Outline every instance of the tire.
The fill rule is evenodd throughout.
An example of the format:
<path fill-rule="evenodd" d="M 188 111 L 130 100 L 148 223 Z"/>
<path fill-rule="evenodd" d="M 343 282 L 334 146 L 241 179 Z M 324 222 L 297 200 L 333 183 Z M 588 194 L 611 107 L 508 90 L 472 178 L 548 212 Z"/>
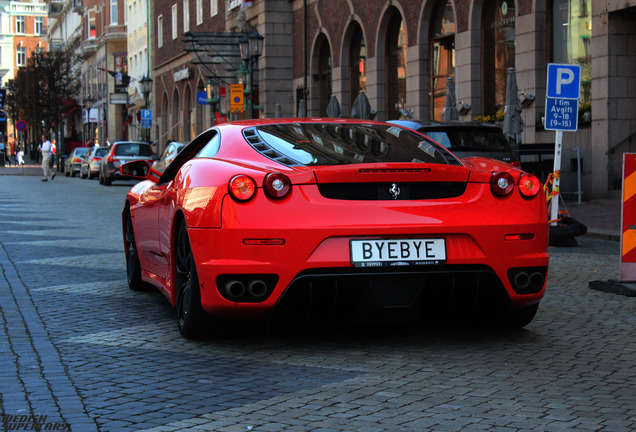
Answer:
<path fill-rule="evenodd" d="M 177 235 L 175 243 L 174 264 L 175 276 L 176 302 L 177 319 L 179 330 L 182 336 L 188 339 L 195 339 L 203 336 L 206 324 L 207 313 L 202 309 L 200 301 L 200 287 L 197 274 L 195 261 L 190 244 L 185 222 L 182 221 L 177 231 Z"/>
<path fill-rule="evenodd" d="M 87 174 L 87 178 L 90 180 L 92 180 L 94 177 L 91 170 L 89 169 Z"/>
<path fill-rule="evenodd" d="M 104 175 L 103 184 L 103 185 L 108 186 L 110 186 L 112 184 L 112 180 L 108 178 L 105 176 Z"/>
<path fill-rule="evenodd" d="M 68 171 L 69 170 L 65 171 L 65 176 L 68 177 L 70 176 L 70 172 Z"/>
<path fill-rule="evenodd" d="M 99 177 L 99 184 L 103 185 L 104 184 L 104 180 L 102 175 L 100 170 Z"/>
<path fill-rule="evenodd" d="M 126 258 L 127 280 L 130 289 L 137 291 L 145 288 L 146 284 L 142 281 L 141 274 L 141 268 L 136 243 L 131 215 L 127 213 L 125 231 L 125 238 L 126 242 L 125 246 Z"/>
<path fill-rule="evenodd" d="M 521 328 L 531 323 L 534 318 L 536 314 L 538 309 L 539 303 L 537 303 L 532 305 L 513 309 L 508 312 L 505 318 L 505 327 L 510 328 Z"/>

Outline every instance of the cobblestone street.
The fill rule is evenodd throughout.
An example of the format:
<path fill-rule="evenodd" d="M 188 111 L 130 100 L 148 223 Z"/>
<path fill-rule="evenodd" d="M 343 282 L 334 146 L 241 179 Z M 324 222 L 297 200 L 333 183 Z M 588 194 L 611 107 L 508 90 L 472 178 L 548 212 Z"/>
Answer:
<path fill-rule="evenodd" d="M 577 248 L 552 248 L 547 294 L 534 321 L 523 330 L 513 331 L 432 325 L 420 330 L 399 326 L 353 328 L 308 334 L 288 328 L 244 330 L 239 336 L 188 342 L 179 335 L 174 311 L 158 290 L 132 291 L 127 286 L 121 228 L 121 212 L 125 195 L 133 182 L 118 182 L 107 188 L 93 181 L 61 176 L 42 184 L 38 176 L 0 176 L 0 214 L 4 222 L 0 231 L 0 412 L 6 430 L 27 430 L 35 424 L 59 426 L 57 430 L 88 431 L 368 431 L 634 431 L 636 425 L 636 298 L 590 290 L 589 281 L 618 279 L 619 242 L 582 237 Z"/>

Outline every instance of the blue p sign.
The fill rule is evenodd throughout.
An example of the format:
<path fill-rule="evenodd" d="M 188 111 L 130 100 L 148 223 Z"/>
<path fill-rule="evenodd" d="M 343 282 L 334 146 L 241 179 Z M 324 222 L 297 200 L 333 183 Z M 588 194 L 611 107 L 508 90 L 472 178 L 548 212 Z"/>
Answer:
<path fill-rule="evenodd" d="M 548 64 L 547 85 L 547 98 L 579 99 L 580 85 L 580 65 L 560 64 Z"/>

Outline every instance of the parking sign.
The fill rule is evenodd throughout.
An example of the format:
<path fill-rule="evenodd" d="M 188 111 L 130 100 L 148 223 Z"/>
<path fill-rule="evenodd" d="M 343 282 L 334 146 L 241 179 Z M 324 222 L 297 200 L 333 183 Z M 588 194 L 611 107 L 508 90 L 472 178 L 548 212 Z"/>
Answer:
<path fill-rule="evenodd" d="M 560 64 L 548 64 L 547 79 L 545 126 L 545 130 L 568 131 L 576 131 L 578 128 L 578 102 L 580 91 L 580 65 Z"/>
<path fill-rule="evenodd" d="M 560 64 L 548 64 L 547 83 L 547 98 L 579 99 L 581 69 L 580 65 Z"/>

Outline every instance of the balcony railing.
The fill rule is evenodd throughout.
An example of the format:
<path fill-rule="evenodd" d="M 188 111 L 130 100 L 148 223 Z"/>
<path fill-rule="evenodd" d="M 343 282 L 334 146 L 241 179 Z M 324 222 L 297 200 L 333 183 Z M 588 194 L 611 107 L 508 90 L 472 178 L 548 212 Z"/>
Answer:
<path fill-rule="evenodd" d="M 53 18 L 58 17 L 60 16 L 63 10 L 64 4 L 62 1 L 51 1 L 48 5 L 48 16 Z"/>

